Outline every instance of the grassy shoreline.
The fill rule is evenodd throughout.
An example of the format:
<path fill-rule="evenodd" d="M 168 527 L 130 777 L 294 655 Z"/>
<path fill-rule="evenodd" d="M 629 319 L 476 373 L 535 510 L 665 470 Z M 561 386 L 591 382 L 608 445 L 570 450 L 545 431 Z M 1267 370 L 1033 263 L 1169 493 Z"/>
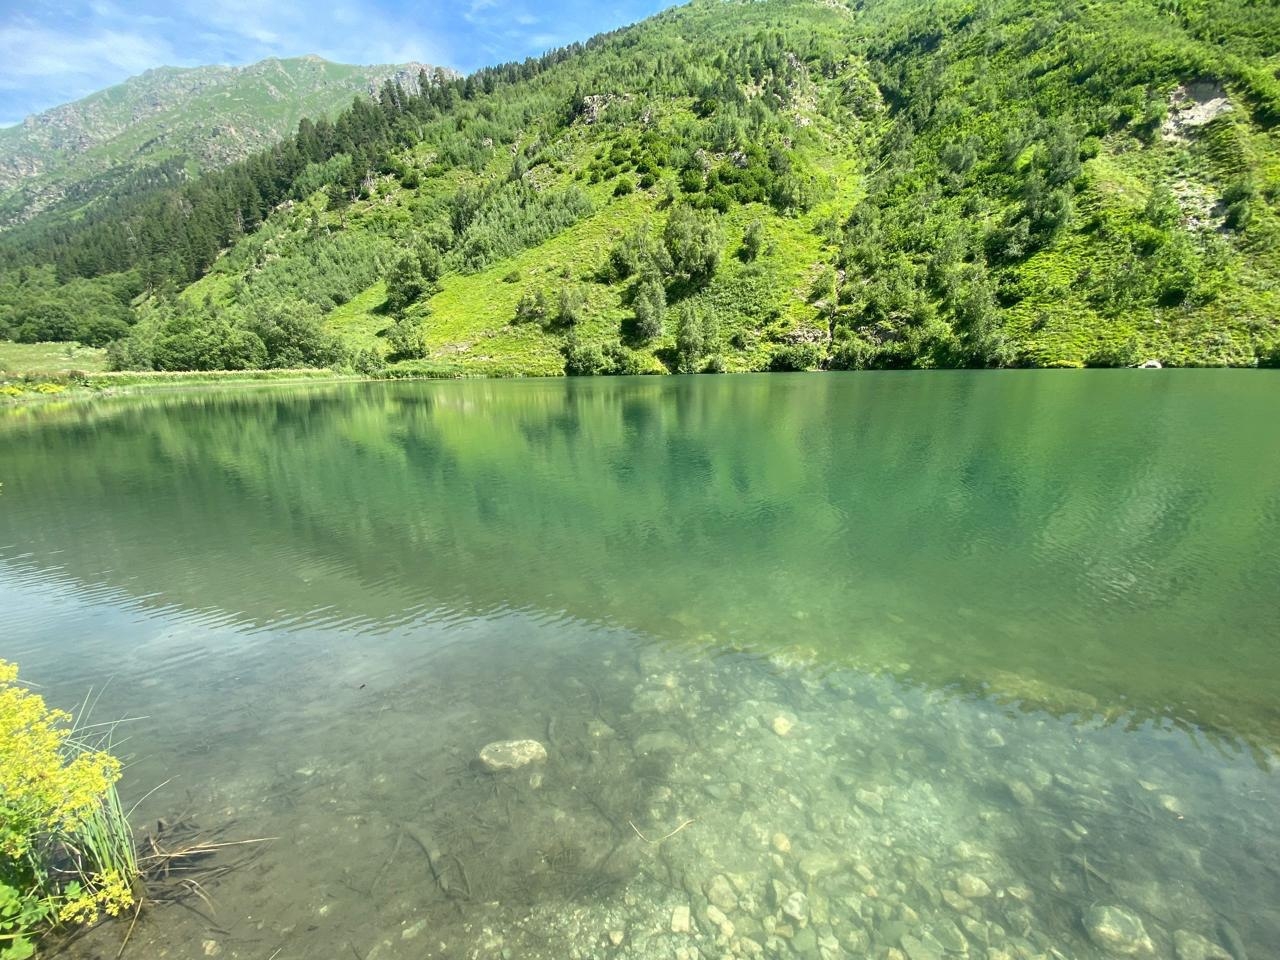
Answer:
<path fill-rule="evenodd" d="M 123 371 L 56 369 L 0 370 L 0 409 L 74 400 L 115 397 L 199 388 L 216 388 L 273 384 L 277 385 L 419 380 L 545 377 L 557 375 L 511 368 L 475 369 L 459 364 L 433 364 L 421 361 L 412 361 L 390 366 L 376 373 L 345 372 L 323 368 L 261 369 L 200 371 Z M 1227 369 L 1254 369 L 1258 367 L 1236 366 Z"/>
<path fill-rule="evenodd" d="M 372 379 L 366 375 L 342 373 L 325 369 L 160 372 L 152 371 L 88 372 L 78 371 L 26 371 L 19 373 L 0 371 L 0 406 L 13 406 L 77 399 L 120 396 L 201 387 L 222 387 L 269 384 L 349 382 Z"/>

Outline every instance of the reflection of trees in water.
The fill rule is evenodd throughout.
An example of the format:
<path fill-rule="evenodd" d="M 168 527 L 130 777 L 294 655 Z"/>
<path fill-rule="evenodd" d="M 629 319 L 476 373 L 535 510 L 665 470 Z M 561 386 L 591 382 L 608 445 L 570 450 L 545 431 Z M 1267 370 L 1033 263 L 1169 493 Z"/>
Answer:
<path fill-rule="evenodd" d="M 1190 726 L 1210 741 L 1275 743 L 1274 655 L 1265 644 L 1265 593 L 1280 571 L 1278 490 L 1259 487 L 1259 477 L 1280 477 L 1280 437 L 1251 412 L 1266 399 L 1249 380 L 1014 373 L 384 385 L 213 393 L 71 409 L 62 423 L 7 430 L 5 541 L 96 586 L 107 582 L 152 602 L 226 611 L 258 624 L 286 619 L 344 621 L 374 627 L 409 610 L 444 608 L 463 616 L 511 606 L 615 623 L 679 641 L 814 648 L 819 657 L 889 668 L 932 685 L 957 684 L 1064 714 L 1134 723 L 1157 717 Z"/>

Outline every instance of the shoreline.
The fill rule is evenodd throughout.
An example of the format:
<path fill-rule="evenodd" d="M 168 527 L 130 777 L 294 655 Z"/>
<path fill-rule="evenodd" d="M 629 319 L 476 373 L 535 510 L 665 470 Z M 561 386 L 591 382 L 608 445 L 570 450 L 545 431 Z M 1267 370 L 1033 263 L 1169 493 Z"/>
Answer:
<path fill-rule="evenodd" d="M 0 371 L 0 411 L 45 405 L 51 402 L 79 401 L 153 394 L 171 391 L 245 386 L 407 381 L 411 380 L 540 379 L 568 379 L 567 375 L 505 372 L 475 372 L 457 368 L 442 367 L 407 369 L 388 368 L 376 374 L 346 373 L 320 368 L 307 368 L 203 371 Z M 931 368 L 935 372 L 985 369 L 989 372 L 1031 371 L 1139 370 L 1143 367 L 1005 367 L 1001 368 Z M 1261 366 L 1216 366 L 1164 368 L 1182 370 L 1263 370 Z M 921 370 L 834 371 L 829 370 L 787 371 L 785 372 L 816 374 L 870 372 L 925 372 Z M 680 376 L 676 374 L 646 374 L 645 376 Z M 742 371 L 769 374 L 782 371 Z M 718 374 L 732 376 L 737 371 Z"/>

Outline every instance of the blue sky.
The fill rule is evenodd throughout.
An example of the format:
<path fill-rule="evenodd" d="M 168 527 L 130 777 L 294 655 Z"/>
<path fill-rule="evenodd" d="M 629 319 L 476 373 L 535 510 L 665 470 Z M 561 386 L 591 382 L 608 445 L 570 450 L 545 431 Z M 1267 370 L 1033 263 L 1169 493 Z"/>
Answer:
<path fill-rule="evenodd" d="M 422 61 L 468 71 L 487 64 L 519 59 L 638 20 L 672 4 L 670 0 L 481 0 L 334 0 L 132 0 L 0 0 L 0 126 L 17 122 L 25 116 L 80 97 L 160 65 L 243 64 L 274 56 L 316 54 L 334 61 L 365 64 Z"/>

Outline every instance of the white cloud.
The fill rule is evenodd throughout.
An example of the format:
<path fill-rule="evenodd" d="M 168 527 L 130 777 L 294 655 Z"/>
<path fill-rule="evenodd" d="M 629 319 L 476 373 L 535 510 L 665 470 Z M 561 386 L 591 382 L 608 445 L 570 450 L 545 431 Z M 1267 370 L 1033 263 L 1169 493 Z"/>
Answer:
<path fill-rule="evenodd" d="M 152 67 L 177 62 L 171 47 L 161 39 L 113 30 L 99 30 L 88 34 L 74 33 L 27 25 L 8 25 L 0 28 L 0 87 L 21 90 L 34 79 L 71 77 L 93 79 L 137 73 Z"/>
<path fill-rule="evenodd" d="M 266 3 L 261 0 L 224 0 L 211 4 L 201 0 L 184 0 L 181 11 L 199 31 L 221 37 L 220 59 L 247 62 L 269 56 L 293 56 L 312 53 L 343 63 L 389 63 L 419 60 L 440 63 L 442 53 L 436 40 L 407 25 L 401 17 L 384 15 L 371 5 L 336 3 L 318 16 L 315 5 L 304 0 L 278 0 Z"/>
<path fill-rule="evenodd" d="M 555 47 L 561 44 L 559 36 L 553 33 L 536 33 L 528 36 L 525 42 L 526 49 L 542 52 Z"/>

